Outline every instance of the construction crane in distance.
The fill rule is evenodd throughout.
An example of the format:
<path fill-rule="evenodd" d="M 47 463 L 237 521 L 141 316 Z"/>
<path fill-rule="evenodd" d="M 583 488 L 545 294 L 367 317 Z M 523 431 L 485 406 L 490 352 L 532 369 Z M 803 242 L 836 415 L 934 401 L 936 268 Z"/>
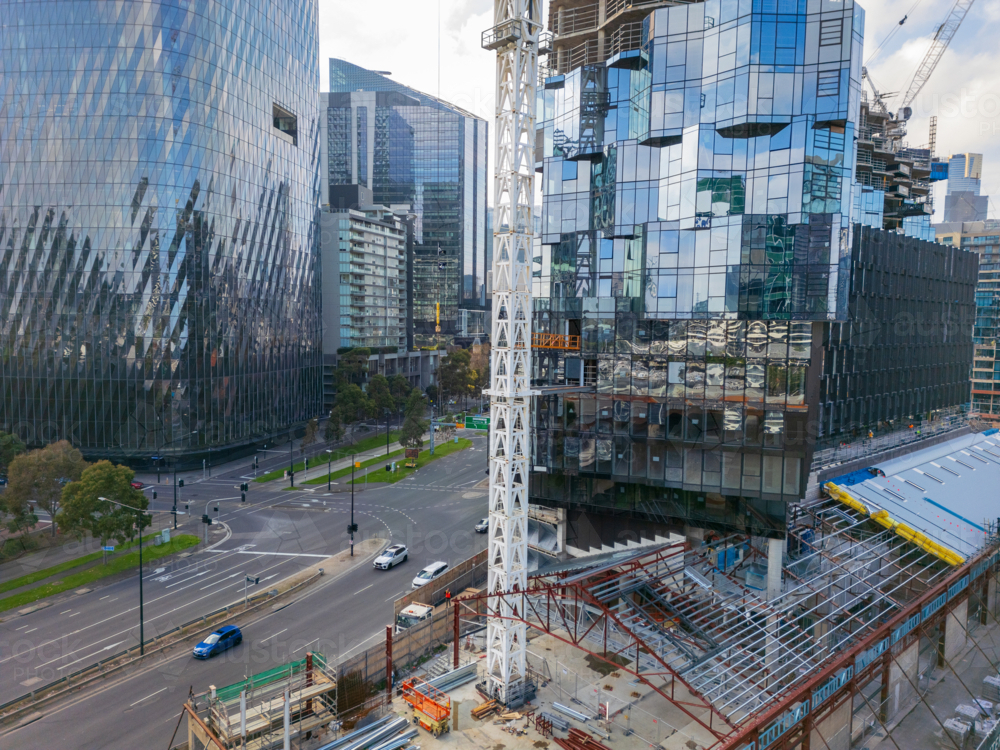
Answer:
<path fill-rule="evenodd" d="M 526 665 L 527 628 L 522 610 L 528 570 L 527 545 L 531 391 L 531 254 L 533 238 L 535 139 L 539 36 L 541 31 L 541 0 L 494 0 L 494 27 L 483 33 L 482 47 L 496 52 L 494 228 L 489 449 L 490 453 L 489 490 L 487 638 L 486 672 L 490 696 L 506 706 L 520 705 L 528 688 Z"/>
<path fill-rule="evenodd" d="M 957 0 L 946 19 L 938 28 L 931 42 L 930 46 L 916 70 L 904 94 L 899 106 L 899 114 L 902 119 L 908 119 L 912 113 L 911 105 L 929 79 L 975 0 Z"/>

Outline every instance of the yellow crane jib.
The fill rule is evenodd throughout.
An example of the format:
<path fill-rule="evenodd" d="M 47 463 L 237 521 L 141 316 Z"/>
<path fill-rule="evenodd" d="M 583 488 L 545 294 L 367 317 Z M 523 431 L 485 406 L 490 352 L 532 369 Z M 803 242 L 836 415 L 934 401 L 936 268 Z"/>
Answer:
<path fill-rule="evenodd" d="M 954 566 L 959 566 L 965 562 L 965 558 L 956 552 L 933 540 L 923 533 L 914 529 L 906 524 L 895 521 L 884 508 L 871 512 L 867 506 L 855 498 L 840 486 L 829 481 L 824 487 L 830 496 L 866 516 L 880 525 L 892 531 L 907 541 L 916 545 L 925 551 Z"/>

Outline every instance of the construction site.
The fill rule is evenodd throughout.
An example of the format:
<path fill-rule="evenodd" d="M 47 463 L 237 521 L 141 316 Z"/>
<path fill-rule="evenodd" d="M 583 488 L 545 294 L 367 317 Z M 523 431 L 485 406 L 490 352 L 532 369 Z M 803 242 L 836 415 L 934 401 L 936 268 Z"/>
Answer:
<path fill-rule="evenodd" d="M 567 750 L 599 750 L 603 747 L 659 747 L 668 750 L 787 748 L 824 749 L 996 748 L 1000 731 L 996 719 L 999 698 L 997 568 L 1000 553 L 997 521 L 972 515 L 1000 478 L 1000 438 L 996 433 L 966 435 L 826 482 L 820 497 L 793 507 L 786 540 L 714 535 L 623 549 L 552 564 L 531 573 L 509 616 L 526 629 L 526 670 L 520 689 L 504 704 L 491 691 L 486 665 L 487 625 L 495 595 L 472 587 L 436 608 L 432 618 L 401 634 L 388 627 L 384 642 L 336 667 L 317 654 L 190 698 L 184 706 L 188 748 L 300 748 L 392 750 L 414 747 L 542 747 L 551 742 Z M 455 573 L 458 585 L 481 578 L 482 558 Z"/>

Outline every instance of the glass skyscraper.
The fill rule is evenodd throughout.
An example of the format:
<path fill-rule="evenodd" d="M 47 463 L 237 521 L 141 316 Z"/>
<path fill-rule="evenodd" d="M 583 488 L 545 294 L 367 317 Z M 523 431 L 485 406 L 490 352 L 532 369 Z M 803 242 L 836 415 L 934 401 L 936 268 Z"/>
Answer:
<path fill-rule="evenodd" d="M 675 523 L 783 533 L 785 504 L 804 495 L 816 441 L 964 402 L 963 358 L 971 354 L 971 340 L 949 335 L 946 315 L 971 313 L 976 259 L 920 240 L 863 227 L 856 213 L 855 137 L 859 108 L 864 12 L 852 2 L 710 0 L 654 10 L 642 20 L 632 48 L 608 47 L 594 62 L 566 69 L 557 34 L 558 74 L 545 78 L 539 93 L 539 168 L 543 175 L 543 220 L 534 260 L 535 332 L 534 383 L 557 391 L 536 399 L 536 441 L 532 501 Z M 909 330 L 878 331 L 878 325 L 912 313 L 937 325 L 918 335 Z M 873 287 L 875 274 L 895 291 Z"/>
<path fill-rule="evenodd" d="M 488 123 L 458 107 L 390 80 L 385 76 L 338 59 L 330 59 L 330 93 L 321 96 L 325 119 L 323 171 L 325 185 L 360 184 L 372 189 L 375 203 L 397 209 L 405 208 L 415 216 L 412 288 L 414 343 L 419 346 L 452 341 L 461 330 L 459 310 L 485 310 L 489 305 L 486 292 L 487 255 L 492 239 L 486 233 Z"/>
<path fill-rule="evenodd" d="M 227 452 L 290 429 L 317 415 L 321 407 L 321 332 L 316 221 L 318 202 L 318 33 L 316 0 L 257 3 L 213 0 L 197 3 L 56 1 L 5 4 L 0 29 L 0 429 L 13 430 L 35 446 L 65 437 L 89 456 L 142 462 L 155 455 L 201 457 L 209 451 Z"/>

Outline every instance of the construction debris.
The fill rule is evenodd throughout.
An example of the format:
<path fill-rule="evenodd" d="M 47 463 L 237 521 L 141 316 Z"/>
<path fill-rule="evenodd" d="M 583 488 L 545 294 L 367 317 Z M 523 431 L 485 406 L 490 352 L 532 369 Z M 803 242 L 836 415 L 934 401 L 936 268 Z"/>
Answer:
<path fill-rule="evenodd" d="M 483 720 L 501 708 L 496 700 L 490 700 L 472 709 L 471 713 L 474 718 L 478 720 Z"/>
<path fill-rule="evenodd" d="M 609 748 L 596 740 L 590 735 L 576 728 L 571 728 L 567 739 L 555 737 L 553 738 L 556 743 L 565 750 L 609 750 Z"/>

